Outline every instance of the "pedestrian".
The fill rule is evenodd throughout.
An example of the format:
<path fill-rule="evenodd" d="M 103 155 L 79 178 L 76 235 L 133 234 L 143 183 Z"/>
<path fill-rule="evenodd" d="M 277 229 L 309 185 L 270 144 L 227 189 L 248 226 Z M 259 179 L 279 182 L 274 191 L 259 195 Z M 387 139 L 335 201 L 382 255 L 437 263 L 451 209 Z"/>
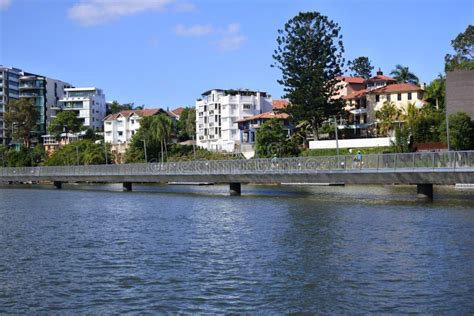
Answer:
<path fill-rule="evenodd" d="M 363 168 L 362 167 L 362 155 L 360 151 L 358 151 L 357 154 L 357 160 L 359 169 Z"/>

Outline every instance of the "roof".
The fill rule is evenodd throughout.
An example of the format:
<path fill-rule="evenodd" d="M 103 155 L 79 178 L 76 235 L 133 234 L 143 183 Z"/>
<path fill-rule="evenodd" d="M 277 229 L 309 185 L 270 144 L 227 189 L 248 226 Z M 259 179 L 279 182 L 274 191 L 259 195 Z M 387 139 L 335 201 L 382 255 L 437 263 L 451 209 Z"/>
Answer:
<path fill-rule="evenodd" d="M 174 114 L 178 116 L 180 116 L 185 109 L 184 107 L 179 107 L 171 111 Z"/>
<path fill-rule="evenodd" d="M 109 115 L 104 118 L 104 121 L 111 121 L 115 120 L 120 116 L 126 117 L 127 118 L 133 115 L 133 114 L 137 115 L 141 117 L 151 116 L 165 112 L 161 109 L 159 108 L 157 109 L 153 109 L 133 110 L 125 110 L 118 113 L 109 114 Z"/>
<path fill-rule="evenodd" d="M 352 84 L 364 84 L 365 80 L 364 78 L 360 77 L 341 76 L 340 76 L 335 78 L 337 79 L 337 80 L 346 82 Z"/>
<path fill-rule="evenodd" d="M 239 123 L 260 119 L 286 119 L 290 116 L 288 114 L 284 113 L 277 113 L 270 111 L 272 112 L 265 112 L 257 115 L 249 116 L 243 118 L 235 122 Z"/>
<path fill-rule="evenodd" d="M 98 89 L 99 89 L 101 88 L 91 87 L 78 87 L 74 88 L 65 88 L 64 91 L 94 91 Z"/>
<path fill-rule="evenodd" d="M 373 77 L 368 79 L 367 81 L 395 81 L 397 80 L 393 78 L 388 76 L 382 75 L 377 75 Z"/>
<path fill-rule="evenodd" d="M 406 83 L 397 83 L 399 84 L 394 84 L 386 85 L 386 86 L 371 90 L 370 93 L 380 94 L 390 92 L 401 92 L 418 91 L 422 90 L 418 85 Z"/>
<path fill-rule="evenodd" d="M 368 91 L 367 89 L 360 89 L 362 90 L 355 91 L 351 93 L 346 96 L 345 96 L 341 99 L 352 99 L 359 98 L 366 95 Z"/>
<path fill-rule="evenodd" d="M 279 109 L 286 108 L 288 106 L 289 102 L 288 100 L 282 99 L 280 100 L 272 100 L 272 108 L 275 109 Z"/>

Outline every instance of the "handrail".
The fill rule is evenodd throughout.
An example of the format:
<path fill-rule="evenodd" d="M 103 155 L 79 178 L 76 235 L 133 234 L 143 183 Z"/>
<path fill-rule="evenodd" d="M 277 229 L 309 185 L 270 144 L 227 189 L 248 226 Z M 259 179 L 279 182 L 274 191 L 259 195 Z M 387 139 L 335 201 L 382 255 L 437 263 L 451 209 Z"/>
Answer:
<path fill-rule="evenodd" d="M 452 151 L 448 152 L 408 153 L 382 154 L 370 154 L 362 156 L 362 161 L 354 160 L 354 155 L 334 156 L 304 157 L 274 158 L 261 158 L 245 160 L 213 160 L 166 162 L 167 163 L 154 162 L 137 164 L 107 165 L 55 166 L 27 167 L 10 167 L 0 168 L 0 178 L 30 177 L 43 177 L 66 176 L 76 177 L 83 176 L 90 176 L 169 175 L 211 175 L 230 174 L 234 175 L 243 174 L 279 174 L 312 173 L 324 171 L 331 172 L 361 172 L 368 170 L 379 172 L 390 171 L 414 171 L 424 169 L 434 170 L 439 169 L 458 171 L 474 167 L 474 151 Z"/>

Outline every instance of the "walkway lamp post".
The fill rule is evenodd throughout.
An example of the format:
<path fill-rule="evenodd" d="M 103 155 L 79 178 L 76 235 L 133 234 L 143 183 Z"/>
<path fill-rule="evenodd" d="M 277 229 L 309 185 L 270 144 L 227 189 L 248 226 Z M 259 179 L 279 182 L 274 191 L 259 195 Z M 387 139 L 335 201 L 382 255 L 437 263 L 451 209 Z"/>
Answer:
<path fill-rule="evenodd" d="M 337 120 L 335 115 L 334 118 L 334 129 L 336 133 L 336 154 L 339 158 L 339 141 L 337 133 Z M 339 163 L 339 159 L 338 157 L 338 161 Z"/>
<path fill-rule="evenodd" d="M 146 141 L 147 140 L 143 139 L 144 154 L 145 162 L 146 163 L 148 162 L 147 155 Z"/>
<path fill-rule="evenodd" d="M 108 159 L 107 148 L 105 140 L 104 139 L 103 145 L 104 143 L 104 148 L 105 158 L 106 166 L 108 163 Z"/>

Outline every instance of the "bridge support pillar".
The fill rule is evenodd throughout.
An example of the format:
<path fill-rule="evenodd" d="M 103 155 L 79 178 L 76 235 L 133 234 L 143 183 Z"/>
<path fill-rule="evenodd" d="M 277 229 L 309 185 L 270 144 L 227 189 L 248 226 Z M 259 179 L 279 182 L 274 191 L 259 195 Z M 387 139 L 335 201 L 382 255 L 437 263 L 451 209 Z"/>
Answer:
<path fill-rule="evenodd" d="M 53 184 L 56 189 L 61 189 L 62 187 L 62 182 L 60 181 L 54 181 Z"/>
<path fill-rule="evenodd" d="M 230 192 L 229 190 L 230 196 L 240 196 L 241 194 L 241 183 L 230 183 L 229 186 Z"/>
<path fill-rule="evenodd" d="M 432 201 L 433 199 L 433 184 L 417 184 L 417 198 L 420 200 L 428 201 Z"/>
<path fill-rule="evenodd" d="M 123 191 L 132 191 L 132 183 L 130 182 L 124 182 L 123 185 Z"/>

